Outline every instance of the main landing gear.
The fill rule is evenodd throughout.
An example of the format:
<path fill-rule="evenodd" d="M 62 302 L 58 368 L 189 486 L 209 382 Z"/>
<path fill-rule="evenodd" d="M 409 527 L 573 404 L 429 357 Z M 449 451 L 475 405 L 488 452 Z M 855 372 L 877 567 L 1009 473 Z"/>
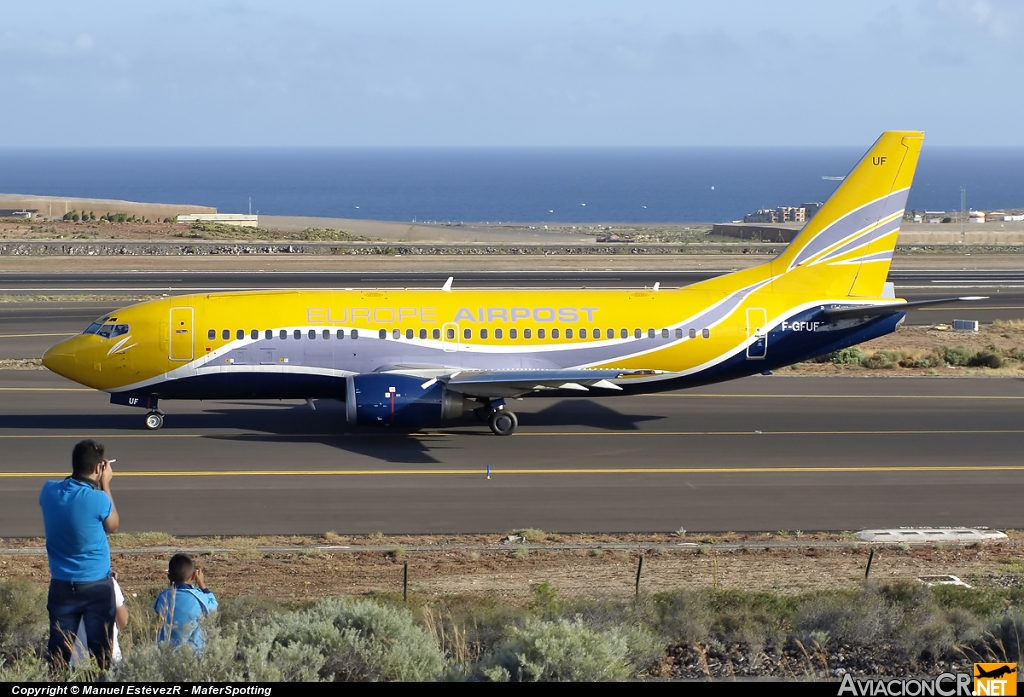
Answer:
<path fill-rule="evenodd" d="M 163 412 L 156 410 L 152 410 L 147 413 L 145 420 L 145 427 L 149 430 L 158 430 L 163 426 L 164 418 Z"/>
<path fill-rule="evenodd" d="M 512 435 L 518 426 L 518 417 L 506 407 L 504 399 L 487 401 L 480 407 L 473 410 L 475 415 L 479 421 L 487 423 L 490 429 L 495 435 L 504 436 Z"/>

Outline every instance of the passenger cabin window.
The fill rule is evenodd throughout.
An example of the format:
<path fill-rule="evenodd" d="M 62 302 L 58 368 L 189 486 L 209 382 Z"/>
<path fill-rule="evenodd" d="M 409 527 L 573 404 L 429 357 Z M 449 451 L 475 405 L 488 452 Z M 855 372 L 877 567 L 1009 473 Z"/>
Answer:
<path fill-rule="evenodd" d="M 236 330 L 236 339 L 239 340 L 243 339 L 245 335 L 245 331 L 241 329 L 237 329 L 239 330 Z"/>
<path fill-rule="evenodd" d="M 381 339 L 386 339 L 387 333 L 385 329 L 380 329 L 378 335 L 380 340 Z"/>
<path fill-rule="evenodd" d="M 251 329 L 250 335 L 251 339 L 256 340 L 259 338 L 259 330 L 255 329 Z"/>
<path fill-rule="evenodd" d="M 414 330 L 412 329 L 407 329 L 406 332 L 406 339 L 410 339 L 410 340 L 414 338 Z"/>
<path fill-rule="evenodd" d="M 213 341 L 216 337 L 216 330 L 212 329 L 211 328 L 208 332 L 208 339 Z"/>
<path fill-rule="evenodd" d="M 282 340 L 286 340 L 287 336 L 287 331 L 283 329 L 279 330 L 279 339 Z"/>
<path fill-rule="evenodd" d="M 592 333 L 592 338 L 596 339 L 600 339 L 600 330 L 595 328 Z M 611 330 L 609 330 L 609 338 L 611 338 Z"/>
<path fill-rule="evenodd" d="M 330 338 L 330 330 L 326 329 L 322 330 L 322 338 L 326 340 Z"/>
<path fill-rule="evenodd" d="M 339 339 L 343 339 L 344 337 L 344 330 L 339 328 L 336 332 L 336 338 Z"/>
<path fill-rule="evenodd" d="M 574 333 L 572 328 L 567 328 L 565 331 L 565 338 L 568 339 L 572 339 L 574 335 Z"/>
<path fill-rule="evenodd" d="M 222 330 L 222 340 L 229 340 L 230 338 L 230 330 L 226 329 Z"/>
<path fill-rule="evenodd" d="M 648 338 L 654 338 L 656 337 L 656 333 L 654 329 L 649 329 L 648 332 Z"/>
<path fill-rule="evenodd" d="M 517 329 L 513 328 L 509 330 L 509 338 L 512 339 L 517 339 L 518 335 Z"/>
<path fill-rule="evenodd" d="M 467 328 L 468 329 L 464 329 L 463 334 L 464 339 L 468 340 L 472 338 L 472 330 Z"/>
<path fill-rule="evenodd" d="M 316 330 L 308 330 L 307 337 L 312 340 L 316 338 Z"/>
<path fill-rule="evenodd" d="M 664 340 L 669 338 L 669 330 L 667 329 L 662 329 L 661 332 L 661 336 Z"/>
<path fill-rule="evenodd" d="M 351 338 L 354 340 L 359 338 L 359 335 L 358 330 L 354 329 L 352 330 L 351 331 Z"/>
<path fill-rule="evenodd" d="M 545 338 L 545 331 L 543 328 L 539 328 L 537 334 L 537 338 L 541 339 Z"/>
<path fill-rule="evenodd" d="M 425 329 L 420 329 L 419 332 L 419 339 L 424 340 L 427 338 L 427 330 Z"/>
<path fill-rule="evenodd" d="M 558 339 L 559 337 L 559 329 L 555 328 L 551 330 L 551 338 L 554 339 Z M 571 329 L 567 330 L 568 334 L 568 338 L 571 338 Z"/>
<path fill-rule="evenodd" d="M 642 334 L 641 330 L 637 327 L 634 331 L 634 338 L 641 338 Z"/>
<path fill-rule="evenodd" d="M 392 338 L 397 340 L 401 338 L 401 330 L 396 328 L 392 330 Z"/>
<path fill-rule="evenodd" d="M 484 328 L 480 330 L 480 338 L 483 339 L 487 339 L 488 337 L 488 329 Z"/>
<path fill-rule="evenodd" d="M 710 330 L 706 328 L 702 330 L 702 337 L 706 339 L 708 339 L 710 335 Z"/>
<path fill-rule="evenodd" d="M 436 340 L 440 338 L 441 334 L 440 329 L 434 328 L 432 331 L 432 338 Z"/>
<path fill-rule="evenodd" d="M 688 336 L 691 340 L 692 339 L 696 338 L 696 329 L 691 327 L 688 331 Z"/>
<path fill-rule="evenodd" d="M 496 328 L 494 331 L 494 338 L 497 339 L 502 339 L 503 337 L 503 330 L 500 328 Z"/>
<path fill-rule="evenodd" d="M 527 328 L 523 330 L 523 338 L 526 339 L 530 339 L 532 336 L 532 330 L 529 328 Z"/>
<path fill-rule="evenodd" d="M 675 333 L 675 337 L 678 338 L 682 338 L 683 336 L 683 332 L 682 328 L 676 328 Z"/>
<path fill-rule="evenodd" d="M 627 338 L 628 336 L 628 332 L 629 331 L 624 328 L 620 330 L 620 338 Z"/>
<path fill-rule="evenodd" d="M 265 340 L 272 340 L 273 338 L 273 330 L 267 329 L 269 330 L 265 330 L 265 332 L 264 336 Z"/>
<path fill-rule="evenodd" d="M 296 340 L 300 340 L 302 336 L 301 331 L 302 330 L 296 329 L 294 330 L 293 331 L 293 338 Z"/>
<path fill-rule="evenodd" d="M 608 339 L 613 339 L 614 337 L 614 330 L 610 328 L 606 330 L 606 335 Z M 597 331 L 599 330 L 594 330 Z"/>
<path fill-rule="evenodd" d="M 454 328 L 453 328 L 448 327 L 446 331 L 446 339 L 451 340 L 455 339 L 455 332 Z"/>

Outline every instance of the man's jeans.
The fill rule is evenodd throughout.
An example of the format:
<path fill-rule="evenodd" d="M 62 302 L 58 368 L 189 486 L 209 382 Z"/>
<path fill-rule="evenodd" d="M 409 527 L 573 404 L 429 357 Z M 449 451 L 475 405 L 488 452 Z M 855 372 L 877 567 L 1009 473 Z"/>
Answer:
<path fill-rule="evenodd" d="M 101 668 L 106 669 L 110 664 L 112 648 L 112 635 L 115 619 L 115 595 L 112 578 L 108 577 L 97 581 L 85 582 L 71 582 L 52 579 L 49 588 L 47 607 L 50 619 L 49 660 L 56 666 L 64 666 L 69 663 L 80 621 L 84 620 L 88 648 Z"/>

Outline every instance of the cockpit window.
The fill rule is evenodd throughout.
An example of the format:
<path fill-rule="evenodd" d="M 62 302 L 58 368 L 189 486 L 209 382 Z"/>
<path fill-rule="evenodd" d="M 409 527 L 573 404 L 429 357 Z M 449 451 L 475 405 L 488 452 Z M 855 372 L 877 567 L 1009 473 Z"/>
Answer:
<path fill-rule="evenodd" d="M 103 326 L 101 322 L 94 322 L 90 324 L 86 330 L 84 330 L 83 334 L 96 334 L 99 329 Z"/>
<path fill-rule="evenodd" d="M 128 324 L 103 324 L 93 331 L 93 324 L 86 331 L 86 333 L 94 333 L 99 336 L 105 338 L 111 338 L 120 336 L 128 333 L 130 329 Z"/>

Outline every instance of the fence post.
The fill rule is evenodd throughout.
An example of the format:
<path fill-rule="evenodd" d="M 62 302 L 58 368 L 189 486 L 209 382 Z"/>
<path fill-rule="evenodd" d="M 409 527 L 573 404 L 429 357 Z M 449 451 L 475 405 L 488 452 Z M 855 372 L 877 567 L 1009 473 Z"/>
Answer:
<path fill-rule="evenodd" d="M 875 554 L 875 550 L 873 547 L 870 551 L 869 558 L 866 568 L 865 573 L 865 581 L 868 580 L 872 565 Z"/>
<path fill-rule="evenodd" d="M 643 566 L 644 556 L 641 554 L 639 557 L 639 561 L 637 570 L 636 574 L 635 587 L 635 596 L 638 597 L 641 577 L 642 568 Z"/>
<path fill-rule="evenodd" d="M 403 565 L 403 602 L 407 602 L 408 578 L 408 561 L 405 561 Z"/>

